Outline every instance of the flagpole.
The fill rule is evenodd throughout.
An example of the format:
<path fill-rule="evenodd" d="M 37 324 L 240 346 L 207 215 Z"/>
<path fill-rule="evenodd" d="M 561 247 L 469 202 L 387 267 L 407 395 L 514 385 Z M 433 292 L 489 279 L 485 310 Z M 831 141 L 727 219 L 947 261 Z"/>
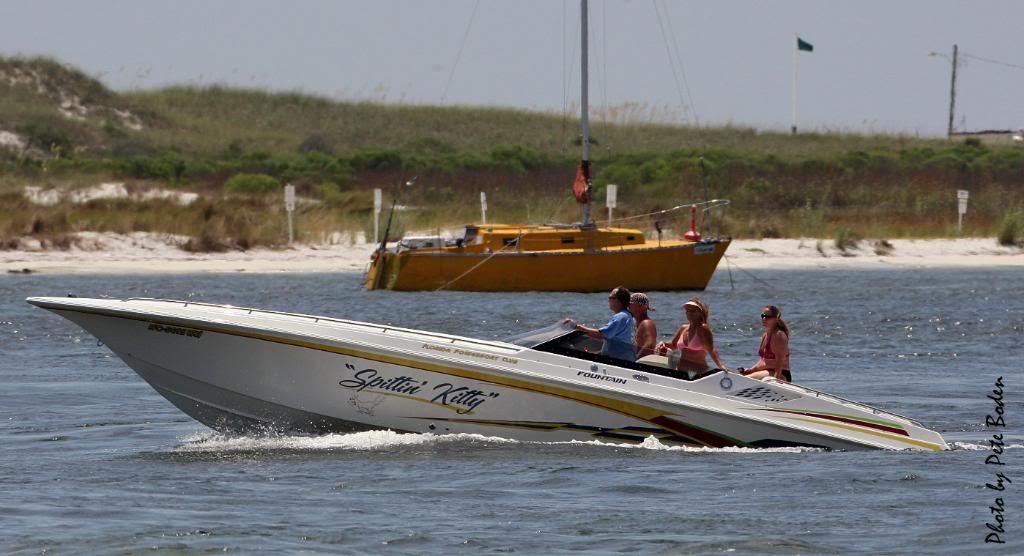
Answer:
<path fill-rule="evenodd" d="M 791 132 L 794 136 L 797 132 L 797 94 L 798 72 L 798 58 L 799 49 L 798 44 L 799 38 L 796 32 L 794 33 L 793 54 L 793 76 L 791 100 L 792 104 L 792 121 Z"/>

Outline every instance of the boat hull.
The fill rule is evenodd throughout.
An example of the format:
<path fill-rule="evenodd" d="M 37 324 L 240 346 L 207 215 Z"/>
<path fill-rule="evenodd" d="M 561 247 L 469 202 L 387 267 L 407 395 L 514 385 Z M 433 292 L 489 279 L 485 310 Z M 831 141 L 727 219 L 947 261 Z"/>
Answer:
<path fill-rule="evenodd" d="M 368 289 L 386 289 L 412 291 L 445 289 L 467 291 L 565 291 L 584 292 L 605 291 L 620 285 L 643 291 L 666 290 L 704 290 L 731 241 L 725 239 L 706 242 L 667 241 L 660 246 L 644 246 L 587 250 L 518 251 L 484 253 L 464 252 L 457 249 L 417 250 L 384 253 L 372 262 L 366 284 Z"/>
<path fill-rule="evenodd" d="M 641 442 L 652 436 L 665 444 L 717 447 L 808 446 L 844 450 L 876 448 L 944 449 L 941 436 L 897 417 L 840 406 L 818 396 L 801 395 L 795 387 L 769 385 L 734 374 L 715 376 L 691 382 L 583 361 L 512 345 L 317 317 L 157 300 L 64 300 L 60 298 L 34 298 L 29 301 L 60 314 L 96 336 L 171 403 L 201 423 L 220 431 L 325 433 L 383 429 L 420 433 L 469 433 L 531 441 L 582 441 Z"/>

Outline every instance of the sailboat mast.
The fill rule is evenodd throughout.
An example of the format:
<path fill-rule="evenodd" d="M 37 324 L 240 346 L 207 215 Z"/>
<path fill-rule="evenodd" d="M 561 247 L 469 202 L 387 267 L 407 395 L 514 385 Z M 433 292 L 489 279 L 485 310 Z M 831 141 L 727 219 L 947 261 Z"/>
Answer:
<path fill-rule="evenodd" d="M 588 0 L 581 0 L 581 141 L 582 151 L 581 166 L 587 189 L 587 202 L 582 205 L 582 226 L 591 225 L 592 182 L 590 172 L 590 148 L 589 125 L 588 80 Z"/>

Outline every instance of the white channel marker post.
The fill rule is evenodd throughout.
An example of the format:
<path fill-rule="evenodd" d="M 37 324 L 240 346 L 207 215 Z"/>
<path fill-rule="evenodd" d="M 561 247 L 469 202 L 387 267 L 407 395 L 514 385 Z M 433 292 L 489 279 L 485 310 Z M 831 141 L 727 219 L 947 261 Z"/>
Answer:
<path fill-rule="evenodd" d="M 969 195 L 969 191 L 965 190 L 957 190 L 958 204 L 958 233 L 962 233 L 962 224 L 963 218 L 967 211 L 967 207 Z"/>
<path fill-rule="evenodd" d="M 484 192 L 480 192 L 480 198 L 482 217 L 482 224 L 486 225 L 487 202 L 486 193 Z"/>
<path fill-rule="evenodd" d="M 376 245 L 379 241 L 378 237 L 379 235 L 379 221 L 382 208 L 382 189 L 378 188 L 374 188 L 374 244 Z"/>
<path fill-rule="evenodd" d="M 293 213 L 295 206 L 295 188 L 292 184 L 287 184 L 284 189 L 285 195 L 285 206 L 288 216 L 288 245 L 292 244 L 293 240 Z"/>
<path fill-rule="evenodd" d="M 607 184 L 607 198 L 606 205 L 608 209 L 608 226 L 611 226 L 613 210 L 617 205 L 617 185 L 613 184 Z"/>

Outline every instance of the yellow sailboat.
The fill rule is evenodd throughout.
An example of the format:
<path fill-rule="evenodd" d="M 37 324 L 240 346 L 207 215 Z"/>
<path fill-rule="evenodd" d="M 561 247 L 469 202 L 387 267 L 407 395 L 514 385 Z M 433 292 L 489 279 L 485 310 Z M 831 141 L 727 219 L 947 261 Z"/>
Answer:
<path fill-rule="evenodd" d="M 656 243 L 647 242 L 643 234 L 636 229 L 586 227 L 486 225 L 482 226 L 467 226 L 465 236 L 448 245 L 432 247 L 404 247 L 376 251 L 365 282 L 368 289 L 494 291 L 607 291 L 619 284 L 638 291 L 704 289 L 729 245 L 729 238 L 705 241 L 669 240 Z"/>
<path fill-rule="evenodd" d="M 494 291 L 568 291 L 581 292 L 606 291 L 620 285 L 636 290 L 662 290 L 705 289 L 731 239 L 701 239 L 692 218 L 690 230 L 682 239 L 648 242 L 641 230 L 597 226 L 590 217 L 593 192 L 589 156 L 587 41 L 587 1 L 581 0 L 581 34 L 582 38 L 581 97 L 582 158 L 573 188 L 575 198 L 582 208 L 581 223 L 573 225 L 468 225 L 463 237 L 448 241 L 438 238 L 422 241 L 401 241 L 393 248 L 386 247 L 394 203 L 380 248 L 373 255 L 366 279 L 367 289 Z M 720 200 L 706 203 L 707 208 L 726 203 Z"/>

